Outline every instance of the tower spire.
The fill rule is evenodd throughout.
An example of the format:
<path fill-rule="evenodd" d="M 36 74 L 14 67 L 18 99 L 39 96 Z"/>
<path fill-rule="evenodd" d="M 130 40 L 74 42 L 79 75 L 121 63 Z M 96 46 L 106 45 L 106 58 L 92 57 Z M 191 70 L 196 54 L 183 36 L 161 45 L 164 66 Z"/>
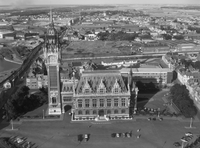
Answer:
<path fill-rule="evenodd" d="M 50 6 L 50 20 L 49 20 L 52 25 L 53 23 L 53 17 L 52 8 Z"/>

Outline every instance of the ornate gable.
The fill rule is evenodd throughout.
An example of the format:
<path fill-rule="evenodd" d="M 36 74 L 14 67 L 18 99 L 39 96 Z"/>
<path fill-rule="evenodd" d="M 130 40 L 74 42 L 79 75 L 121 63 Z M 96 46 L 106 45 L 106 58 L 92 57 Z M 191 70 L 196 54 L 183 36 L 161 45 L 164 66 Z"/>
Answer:
<path fill-rule="evenodd" d="M 101 81 L 97 90 L 97 93 L 104 94 L 102 93 L 106 93 L 106 88 L 104 84 L 102 78 Z"/>
<path fill-rule="evenodd" d="M 102 94 L 107 95 L 105 94 L 122 93 L 127 93 L 128 91 L 128 84 L 125 84 L 125 83 L 119 71 L 109 71 L 103 70 L 105 71 L 97 71 L 83 72 L 76 88 L 76 94 L 88 94 L 86 93 L 93 94 Z"/>
<path fill-rule="evenodd" d="M 83 86 L 83 88 L 82 92 L 86 94 L 91 93 L 91 88 L 87 79 L 86 77 L 84 88 Z"/>
<path fill-rule="evenodd" d="M 112 89 L 112 93 L 121 93 L 121 88 L 119 84 L 117 78 L 115 81 L 115 84 L 114 84 Z"/>

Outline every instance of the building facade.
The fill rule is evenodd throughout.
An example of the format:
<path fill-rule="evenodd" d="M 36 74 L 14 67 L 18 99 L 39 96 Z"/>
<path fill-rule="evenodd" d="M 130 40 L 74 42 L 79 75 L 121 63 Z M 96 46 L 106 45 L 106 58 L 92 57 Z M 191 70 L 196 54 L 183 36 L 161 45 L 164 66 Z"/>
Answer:
<path fill-rule="evenodd" d="M 130 91 L 129 84 L 126 78 L 126 82 L 125 84 L 125 79 L 123 79 L 119 71 L 92 71 L 90 72 L 83 72 L 79 81 L 76 88 L 75 92 L 73 96 L 74 102 L 73 106 L 74 120 L 85 119 L 93 119 L 97 120 L 101 119 L 108 120 L 111 118 L 116 117 L 129 117 L 129 113 Z"/>

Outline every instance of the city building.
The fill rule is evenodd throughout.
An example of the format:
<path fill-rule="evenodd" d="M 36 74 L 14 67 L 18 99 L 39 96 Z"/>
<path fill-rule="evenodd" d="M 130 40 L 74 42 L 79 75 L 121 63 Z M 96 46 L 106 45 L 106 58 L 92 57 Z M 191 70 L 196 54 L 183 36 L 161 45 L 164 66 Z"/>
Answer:
<path fill-rule="evenodd" d="M 27 86 L 31 89 L 38 89 L 43 87 L 47 87 L 48 86 L 48 82 L 47 77 L 48 79 L 47 75 L 40 74 L 36 74 L 36 75 L 35 77 L 32 73 L 32 75 L 28 75 L 28 77 L 26 79 L 26 86 Z"/>
<path fill-rule="evenodd" d="M 123 74 L 127 74 L 131 72 L 129 71 L 132 70 L 132 78 L 134 82 L 139 81 L 143 82 L 144 83 L 148 83 L 153 82 L 154 84 L 158 84 L 162 82 L 163 86 L 165 84 L 171 83 L 173 78 L 173 74 L 171 69 L 167 68 L 123 68 L 119 71 Z"/>
<path fill-rule="evenodd" d="M 128 80 L 128 76 L 126 81 L 122 77 L 119 71 L 110 71 L 108 70 L 104 71 L 100 71 L 96 70 L 98 71 L 88 71 L 90 72 L 84 71 L 82 74 L 75 91 L 74 94 L 74 107 L 73 105 L 74 120 L 86 119 L 90 119 L 101 120 L 101 119 L 108 120 L 115 117 L 120 118 L 118 117 L 123 118 L 129 117 L 129 110 L 130 94 L 130 90 Z"/>

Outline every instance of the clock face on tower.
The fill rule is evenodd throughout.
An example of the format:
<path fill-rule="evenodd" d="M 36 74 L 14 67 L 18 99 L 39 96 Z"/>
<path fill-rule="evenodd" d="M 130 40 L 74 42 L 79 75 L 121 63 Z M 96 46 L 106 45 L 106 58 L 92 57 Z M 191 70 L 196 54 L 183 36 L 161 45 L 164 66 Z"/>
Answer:
<path fill-rule="evenodd" d="M 50 63 L 54 63 L 58 61 L 57 60 L 56 56 L 51 56 L 53 55 L 49 56 L 49 61 Z"/>

